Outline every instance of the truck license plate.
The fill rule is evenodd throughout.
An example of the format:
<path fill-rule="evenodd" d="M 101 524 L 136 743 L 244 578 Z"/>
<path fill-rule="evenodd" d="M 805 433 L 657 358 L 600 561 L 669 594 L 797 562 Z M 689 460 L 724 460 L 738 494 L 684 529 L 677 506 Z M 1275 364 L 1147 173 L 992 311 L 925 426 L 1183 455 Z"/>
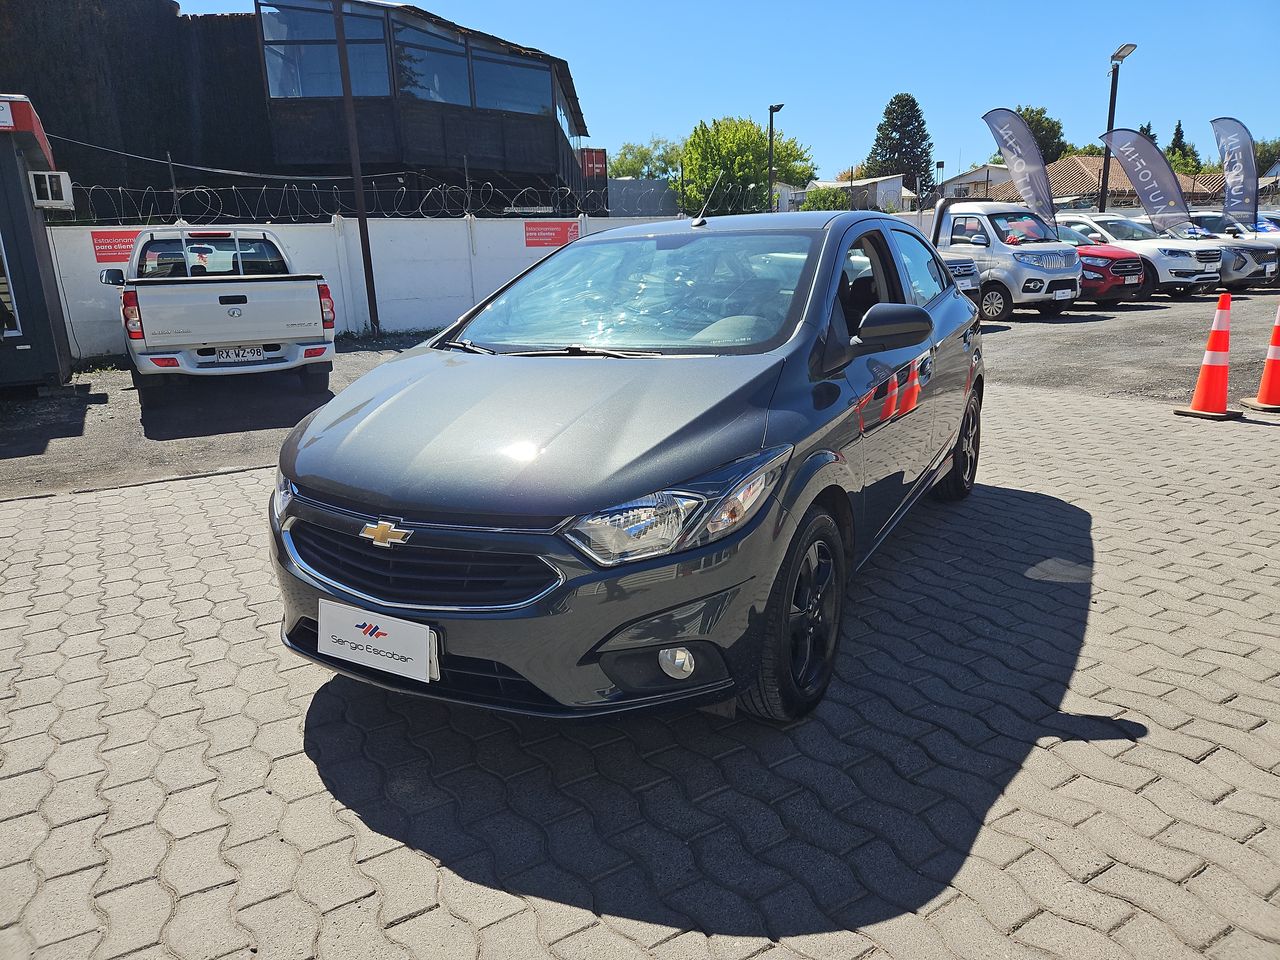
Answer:
<path fill-rule="evenodd" d="M 1054 291 L 1053 295 L 1053 299 L 1058 300 L 1064 300 L 1074 298 L 1074 290 L 1063 289 Z"/>
<path fill-rule="evenodd" d="M 217 349 L 216 362 L 221 363 L 234 363 L 252 361 L 260 361 L 265 358 L 262 346 L 236 346 Z"/>

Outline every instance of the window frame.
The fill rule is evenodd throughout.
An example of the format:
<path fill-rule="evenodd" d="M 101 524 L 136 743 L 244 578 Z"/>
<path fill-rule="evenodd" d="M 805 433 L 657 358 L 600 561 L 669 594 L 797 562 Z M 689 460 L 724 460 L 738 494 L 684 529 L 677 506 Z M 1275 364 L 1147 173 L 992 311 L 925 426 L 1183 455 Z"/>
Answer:
<path fill-rule="evenodd" d="M 898 262 L 898 271 L 902 276 L 902 302 L 907 303 L 906 292 L 911 283 L 912 278 L 909 271 L 907 258 L 899 244 L 897 235 L 901 234 L 918 241 L 934 264 L 941 279 L 940 289 L 925 302 L 916 304 L 914 295 L 910 302 L 927 310 L 931 309 L 941 297 L 956 289 L 953 276 L 937 252 L 927 240 L 901 224 L 891 225 L 889 232 L 894 235 L 892 239 Z"/>
<path fill-rule="evenodd" d="M 266 7 L 310 13 L 328 13 L 332 22 L 332 11 L 327 4 L 322 5 L 316 0 L 255 0 L 263 77 L 268 100 L 329 100 L 342 98 L 341 88 L 336 95 L 308 96 L 302 93 L 296 96 L 278 95 L 273 92 L 268 57 L 270 48 L 280 48 L 310 46 L 330 46 L 337 54 L 336 23 L 334 23 L 334 39 L 304 39 L 268 40 L 265 34 L 265 22 L 262 16 L 262 7 Z M 369 94 L 355 92 L 353 76 L 353 96 L 363 99 L 389 99 L 396 95 L 395 70 L 392 55 L 393 37 L 387 11 L 364 10 L 363 5 L 343 3 L 343 19 L 351 17 L 379 22 L 382 27 L 382 38 L 346 38 L 345 43 L 349 60 L 352 46 L 382 46 L 387 93 Z M 351 12 L 358 8 L 363 12 Z"/>

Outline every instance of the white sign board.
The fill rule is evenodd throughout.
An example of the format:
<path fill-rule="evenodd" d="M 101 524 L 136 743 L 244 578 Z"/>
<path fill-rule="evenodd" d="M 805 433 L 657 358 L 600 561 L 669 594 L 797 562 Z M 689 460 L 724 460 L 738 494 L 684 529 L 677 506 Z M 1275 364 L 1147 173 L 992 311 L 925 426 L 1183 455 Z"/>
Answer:
<path fill-rule="evenodd" d="M 12 110 L 10 102 L 4 100 L 0 100 L 0 129 L 14 129 L 14 124 Z"/>

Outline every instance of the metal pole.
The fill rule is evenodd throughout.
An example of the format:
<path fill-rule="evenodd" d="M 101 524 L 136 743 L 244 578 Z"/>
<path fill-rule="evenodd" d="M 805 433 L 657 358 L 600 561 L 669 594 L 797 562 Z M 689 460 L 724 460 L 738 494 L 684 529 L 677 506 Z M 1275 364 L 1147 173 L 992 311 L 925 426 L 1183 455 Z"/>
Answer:
<path fill-rule="evenodd" d="M 166 149 L 166 156 L 171 182 L 174 203 L 173 212 L 175 223 L 180 219 L 179 192 L 176 182 L 176 177 L 170 152 Z"/>
<path fill-rule="evenodd" d="M 342 10 L 342 0 L 332 0 L 332 7 L 335 24 L 343 102 L 354 188 L 356 211 L 361 248 L 367 301 L 372 332 L 376 335 L 380 335 L 380 327 L 372 261 L 355 111 Z"/>
<path fill-rule="evenodd" d="M 1109 144 L 1104 144 L 1104 154 L 1099 199 L 1099 212 L 1105 212 L 1107 203 L 1109 184 L 1109 170 L 1111 158 L 1111 152 Z M 1118 75 L 1120 64 L 1117 60 L 1112 66 L 1109 107 L 1108 111 L 1107 128 L 1108 133 L 1114 128 L 1118 81 Z"/>
<path fill-rule="evenodd" d="M 769 113 L 768 152 L 768 196 L 769 212 L 774 212 L 773 190 L 774 180 L 774 111 L 771 106 Z"/>

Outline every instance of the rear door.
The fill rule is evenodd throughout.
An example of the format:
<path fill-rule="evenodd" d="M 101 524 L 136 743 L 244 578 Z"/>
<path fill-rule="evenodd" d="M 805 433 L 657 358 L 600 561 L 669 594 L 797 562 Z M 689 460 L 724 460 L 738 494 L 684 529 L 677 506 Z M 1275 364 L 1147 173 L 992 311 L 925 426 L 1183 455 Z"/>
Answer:
<path fill-rule="evenodd" d="M 927 357 L 920 359 L 920 367 L 928 373 L 921 379 L 921 398 L 929 411 L 931 422 L 925 466 L 929 465 L 951 446 L 960 426 L 970 381 L 979 316 L 971 300 L 960 292 L 940 257 L 917 232 L 896 225 L 891 233 L 900 263 L 907 300 L 928 310 L 934 324 L 934 338 Z"/>
<path fill-rule="evenodd" d="M 147 350 L 170 349 L 193 345 L 248 345 L 324 338 L 317 288 L 317 275 L 288 275 L 286 262 L 269 238 L 242 238 L 224 232 L 146 239 L 138 257 L 134 287 L 138 295 Z"/>

